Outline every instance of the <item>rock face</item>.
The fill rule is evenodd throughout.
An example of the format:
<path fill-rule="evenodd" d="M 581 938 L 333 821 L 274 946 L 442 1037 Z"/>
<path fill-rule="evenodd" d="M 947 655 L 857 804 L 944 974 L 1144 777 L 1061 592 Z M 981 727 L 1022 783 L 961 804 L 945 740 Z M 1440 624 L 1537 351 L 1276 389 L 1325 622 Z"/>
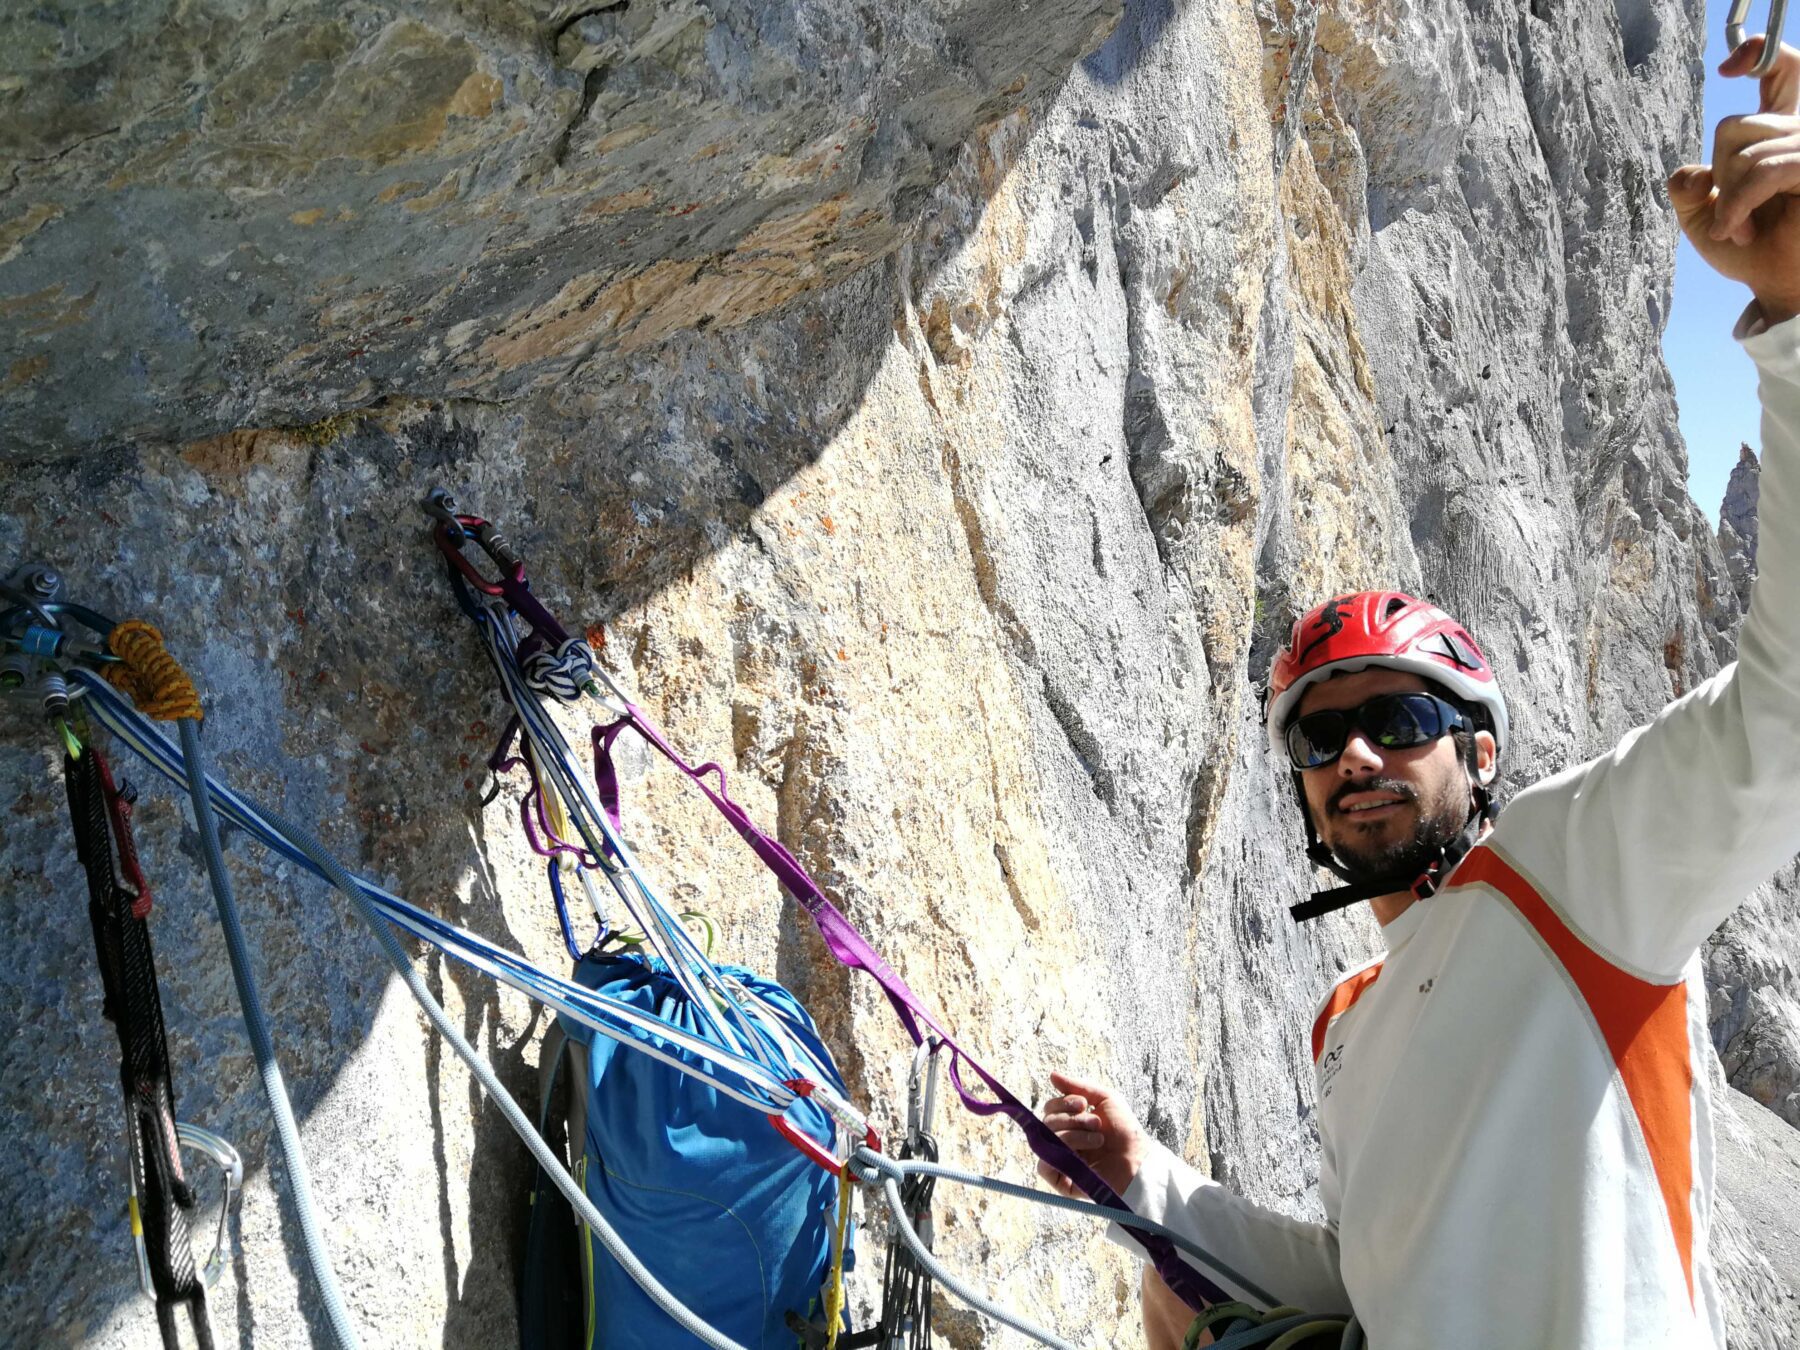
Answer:
<path fill-rule="evenodd" d="M 1285 778 L 1262 750 L 1253 689 L 1294 612 L 1323 591 L 1391 581 L 1441 599 L 1480 632 L 1517 708 L 1512 786 L 1595 752 L 1728 659 L 1741 602 L 1713 534 L 1686 495 L 1669 378 L 1657 355 L 1675 239 L 1660 183 L 1699 147 L 1698 5 L 1210 5 L 693 1 L 526 8 L 467 4 L 45 7 L 7 19 L 0 257 L 6 472 L 0 555 L 53 560 L 81 600 L 157 620 L 207 692 L 209 752 L 239 785 L 309 820 L 361 871 L 554 967 L 561 940 L 516 819 L 519 783 L 480 805 L 499 698 L 429 549 L 415 502 L 435 480 L 507 528 L 544 599 L 575 626 L 605 622 L 604 662 L 686 750 L 725 763 L 737 792 L 1015 1091 L 1040 1098 L 1061 1065 L 1114 1079 L 1157 1134 L 1258 1199 L 1306 1214 L 1317 1170 L 1306 1042 L 1314 998 L 1376 939 L 1361 916 L 1295 931 L 1281 909 L 1310 886 Z M 330 895 L 236 839 L 229 846 L 346 1289 L 369 1345 L 487 1346 L 509 1340 L 523 1156 Z M 0 725 L 7 817 L 0 995 L 21 1010 L 0 1089 L 9 1145 L 0 1307 L 24 1344 L 148 1347 L 156 1333 L 132 1286 L 111 1068 L 51 752 L 34 719 Z M 217 935 L 178 803 L 147 785 L 140 815 L 183 1115 L 236 1138 L 254 1170 L 215 1314 L 224 1341 L 299 1346 L 316 1332 Z M 631 839 L 671 897 L 716 919 L 729 957 L 781 977 L 815 1012 L 857 1098 L 890 1123 L 904 1104 L 905 1040 L 870 984 L 847 978 L 733 838 L 643 757 L 625 761 Z M 1137 1344 L 1133 1267 L 1083 1227 L 945 1186 L 937 1220 L 945 1257 L 1002 1300 L 1088 1344 Z M 1729 1170 L 1716 1236 L 1736 1344 L 1791 1340 L 1795 1305 L 1791 1209 L 1753 1204 L 1766 1174 L 1791 1182 L 1786 1143 Z M 448 1007 L 527 1099 L 543 1015 L 475 974 L 426 960 Z M 939 1132 L 954 1161 L 1024 1179 L 1026 1151 L 999 1127 L 952 1113 Z M 1790 988 L 1777 917 L 1724 930 Z M 957 1347 L 1015 1343 L 944 1299 L 941 1334 Z M 857 1312 L 878 1295 L 879 1233 L 864 1232 Z M 1735 974 L 1720 1019 L 1756 993 Z"/>
<path fill-rule="evenodd" d="M 1757 513 L 1760 477 L 1760 462 L 1748 445 L 1741 445 L 1739 459 L 1729 478 L 1721 508 L 1718 535 L 1720 548 L 1741 607 L 1748 608 L 1750 587 L 1756 576 Z"/>

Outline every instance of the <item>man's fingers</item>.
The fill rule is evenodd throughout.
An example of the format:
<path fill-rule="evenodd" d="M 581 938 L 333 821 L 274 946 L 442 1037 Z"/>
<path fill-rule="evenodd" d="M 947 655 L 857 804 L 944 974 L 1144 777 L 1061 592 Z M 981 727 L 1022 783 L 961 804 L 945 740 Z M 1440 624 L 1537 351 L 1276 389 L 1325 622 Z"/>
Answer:
<path fill-rule="evenodd" d="M 1064 1094 L 1084 1096 L 1091 1103 L 1098 1105 L 1110 1099 L 1111 1091 L 1106 1085 L 1077 1078 L 1059 1071 L 1052 1071 L 1050 1075 L 1052 1083 Z"/>
<path fill-rule="evenodd" d="M 1778 196 L 1800 190 L 1800 145 L 1789 144 L 1749 161 L 1743 175 L 1727 187 L 1721 188 L 1714 208 L 1713 237 L 1747 245 L 1754 237 L 1753 211 Z"/>

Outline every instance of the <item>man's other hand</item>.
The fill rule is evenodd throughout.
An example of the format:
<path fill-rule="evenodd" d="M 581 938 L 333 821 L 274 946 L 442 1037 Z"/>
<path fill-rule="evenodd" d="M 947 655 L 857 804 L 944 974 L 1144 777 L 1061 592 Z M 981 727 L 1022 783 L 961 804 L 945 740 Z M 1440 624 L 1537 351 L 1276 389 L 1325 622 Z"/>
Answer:
<path fill-rule="evenodd" d="M 1716 129 L 1712 164 L 1683 166 L 1670 177 L 1668 187 L 1678 220 L 1695 250 L 1720 274 L 1745 283 L 1755 295 L 1767 321 L 1775 324 L 1800 312 L 1800 186 L 1800 72 L 1800 51 L 1784 45 L 1774 69 L 1761 79 L 1759 113 L 1723 118 Z M 1745 75 L 1763 52 L 1764 37 L 1747 39 L 1719 68 L 1723 75 Z"/>
<path fill-rule="evenodd" d="M 1050 1080 L 1063 1095 L 1047 1100 L 1042 1116 L 1046 1124 L 1114 1190 L 1122 1194 L 1140 1168 L 1144 1154 L 1144 1135 L 1131 1108 L 1113 1088 L 1053 1072 Z M 1037 1173 L 1061 1194 L 1077 1198 L 1081 1193 L 1062 1174 L 1040 1160 Z"/>

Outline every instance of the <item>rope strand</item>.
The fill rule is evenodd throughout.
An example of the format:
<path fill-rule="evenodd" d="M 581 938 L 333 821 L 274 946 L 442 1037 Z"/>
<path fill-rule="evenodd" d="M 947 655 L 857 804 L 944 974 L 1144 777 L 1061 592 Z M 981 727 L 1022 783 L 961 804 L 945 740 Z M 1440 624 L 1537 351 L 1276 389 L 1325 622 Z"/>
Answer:
<path fill-rule="evenodd" d="M 129 620 L 116 625 L 108 635 L 108 647 L 122 664 L 108 666 L 104 673 L 108 681 L 130 697 L 144 715 L 154 720 L 175 721 L 183 719 L 202 720 L 204 713 L 194 682 L 174 656 L 167 651 L 162 635 L 155 627 L 141 620 Z"/>

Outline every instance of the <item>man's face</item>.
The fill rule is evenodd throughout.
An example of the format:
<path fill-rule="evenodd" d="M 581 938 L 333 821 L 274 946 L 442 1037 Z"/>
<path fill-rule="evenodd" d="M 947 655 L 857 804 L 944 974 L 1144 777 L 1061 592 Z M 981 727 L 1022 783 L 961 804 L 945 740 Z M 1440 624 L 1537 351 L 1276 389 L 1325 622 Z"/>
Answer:
<path fill-rule="evenodd" d="M 1471 784 L 1452 737 L 1447 735 L 1417 747 L 1396 750 L 1377 747 L 1358 729 L 1352 729 L 1342 754 L 1329 765 L 1301 771 L 1303 788 L 1317 834 L 1356 880 L 1372 880 L 1424 868 L 1438 848 L 1454 839 L 1464 826 L 1472 808 Z M 1421 677 L 1398 671 L 1375 669 L 1329 678 L 1305 690 L 1296 714 L 1353 708 L 1381 694 L 1435 690 Z M 1477 766 L 1484 782 L 1491 778 L 1495 745 L 1490 733 L 1476 732 Z"/>

